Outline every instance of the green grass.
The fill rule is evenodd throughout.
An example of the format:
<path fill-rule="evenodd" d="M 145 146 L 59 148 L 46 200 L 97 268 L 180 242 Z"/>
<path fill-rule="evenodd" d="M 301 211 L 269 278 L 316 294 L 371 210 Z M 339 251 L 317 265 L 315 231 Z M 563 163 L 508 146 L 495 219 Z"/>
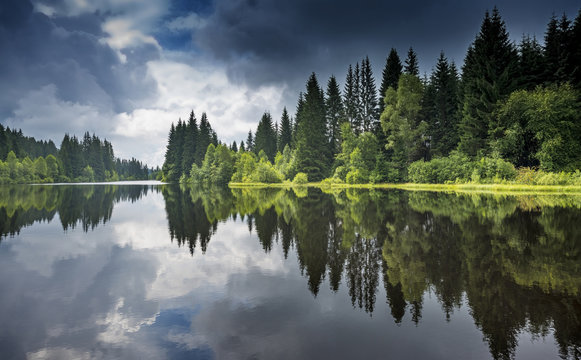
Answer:
<path fill-rule="evenodd" d="M 412 183 L 394 184 L 323 184 L 320 182 L 312 182 L 305 184 L 298 185 L 291 182 L 275 183 L 276 184 L 260 183 L 228 183 L 231 188 L 281 188 L 304 187 L 313 187 L 343 189 L 353 188 L 368 189 L 399 189 L 413 191 L 461 192 L 503 193 L 530 194 L 540 193 L 561 194 L 581 194 L 581 186 L 573 185 L 536 185 L 514 184 L 481 184 L 475 183 L 453 184 L 418 184 Z"/>

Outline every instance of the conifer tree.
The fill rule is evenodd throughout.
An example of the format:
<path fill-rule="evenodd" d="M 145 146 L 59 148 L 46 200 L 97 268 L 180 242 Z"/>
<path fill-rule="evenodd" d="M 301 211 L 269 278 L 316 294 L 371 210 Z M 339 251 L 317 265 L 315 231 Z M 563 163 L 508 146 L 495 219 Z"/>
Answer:
<path fill-rule="evenodd" d="M 519 88 L 530 90 L 543 83 L 545 67 L 545 63 L 543 54 L 543 50 L 541 46 L 534 37 L 524 36 L 523 37 L 519 46 Z"/>
<path fill-rule="evenodd" d="M 341 97 L 339 86 L 334 76 L 331 76 L 327 84 L 325 106 L 326 104 L 326 111 L 329 140 L 329 148 L 332 158 L 340 151 L 340 140 L 341 136 L 340 131 L 340 126 L 345 120 L 345 114 Z"/>
<path fill-rule="evenodd" d="M 367 56 L 362 62 L 361 69 L 360 96 L 362 127 L 362 131 L 373 131 L 378 127 L 379 119 L 378 109 L 377 92 L 370 62 Z"/>
<path fill-rule="evenodd" d="M 496 7 L 491 14 L 486 12 L 480 31 L 475 40 L 468 50 L 463 69 L 463 89 L 464 93 L 462 117 L 460 125 L 460 137 L 459 150 L 470 156 L 476 156 L 479 151 L 486 151 L 490 139 L 498 135 L 496 130 L 498 126 L 494 123 L 493 114 L 498 101 L 506 98 L 516 88 L 518 68 L 518 53 L 510 41 L 505 25 Z"/>
<path fill-rule="evenodd" d="M 570 53 L 570 66 L 571 74 L 570 79 L 573 85 L 577 87 L 578 90 L 581 89 L 581 9 L 580 9 L 574 21 L 571 31 L 571 37 L 570 42 L 571 46 Z"/>
<path fill-rule="evenodd" d="M 246 142 L 246 150 L 250 152 L 254 152 L 254 140 L 253 136 L 252 131 L 249 131 Z"/>
<path fill-rule="evenodd" d="M 353 80 L 354 86 L 353 91 L 354 107 L 355 111 L 353 115 L 352 126 L 355 134 L 360 134 L 362 130 L 363 126 L 362 112 L 361 91 L 361 72 L 360 67 L 357 61 L 355 68 Z"/>
<path fill-rule="evenodd" d="M 297 172 L 303 172 L 307 174 L 309 181 L 317 181 L 322 179 L 328 174 L 329 164 L 329 157 L 328 140 L 325 110 L 325 105 L 322 90 L 319 86 L 316 76 L 313 72 L 306 85 L 307 90 L 304 97 L 304 104 L 299 114 L 297 114 L 300 118 L 297 137 L 296 168 Z"/>
<path fill-rule="evenodd" d="M 201 167 L 203 161 L 209 144 L 217 141 L 215 138 L 215 134 L 212 129 L 208 120 L 206 112 L 204 112 L 201 117 L 200 122 L 198 137 L 198 141 L 196 145 L 196 150 L 195 163 Z"/>
<path fill-rule="evenodd" d="M 240 142 L 239 151 L 242 152 L 246 151 L 244 141 L 242 141 Z"/>
<path fill-rule="evenodd" d="M 458 75 L 454 64 L 450 64 L 442 51 L 439 57 L 434 71 L 431 76 L 429 83 L 424 94 L 424 105 L 423 103 L 424 118 L 428 125 L 428 130 L 431 156 L 447 156 L 458 144 L 458 134 L 457 127 L 459 120 L 459 96 Z"/>
<path fill-rule="evenodd" d="M 344 103 L 346 120 L 349 122 L 352 128 L 354 127 L 354 123 L 357 116 L 357 108 L 356 87 L 358 86 L 355 81 L 352 65 L 349 65 L 348 70 L 346 77 L 344 91 Z"/>
<path fill-rule="evenodd" d="M 291 146 L 292 138 L 292 126 L 287 109 L 284 106 L 283 111 L 281 118 L 280 127 L 280 132 L 278 144 L 278 151 L 283 152 L 285 145 Z"/>
<path fill-rule="evenodd" d="M 258 125 L 254 141 L 254 151 L 260 154 L 260 151 L 264 151 L 271 162 L 273 161 L 276 154 L 277 146 L 277 139 L 275 130 L 272 123 L 272 118 L 269 112 L 265 112 L 262 117 Z"/>
<path fill-rule="evenodd" d="M 418 76 L 419 76 L 419 68 L 418 63 L 417 56 L 415 52 L 412 47 L 410 47 L 405 62 L 404 72 L 411 75 Z"/>
<path fill-rule="evenodd" d="M 186 125 L 184 139 L 184 146 L 182 160 L 182 168 L 184 172 L 189 173 L 190 169 L 192 168 L 192 164 L 196 163 L 196 150 L 198 142 L 199 131 L 196 118 L 193 110 L 192 110 L 189 117 L 188 121 Z"/>
<path fill-rule="evenodd" d="M 385 108 L 384 99 L 385 98 L 387 89 L 391 87 L 397 90 L 398 82 L 403 68 L 398 54 L 395 48 L 391 48 L 389 55 L 386 59 L 386 63 L 382 73 L 382 81 L 379 92 L 379 113 L 381 114 Z"/>
<path fill-rule="evenodd" d="M 297 103 L 295 116 L 295 120 L 293 125 L 292 146 L 294 148 L 296 148 L 298 139 L 298 133 L 299 125 L 300 123 L 305 101 L 304 98 L 304 94 L 300 91 L 299 96 Z"/>

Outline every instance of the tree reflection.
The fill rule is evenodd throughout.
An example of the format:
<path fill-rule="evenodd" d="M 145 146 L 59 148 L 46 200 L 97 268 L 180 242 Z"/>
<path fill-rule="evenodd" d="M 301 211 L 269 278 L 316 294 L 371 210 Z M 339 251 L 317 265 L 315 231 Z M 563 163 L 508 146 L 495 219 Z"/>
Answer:
<path fill-rule="evenodd" d="M 48 185 L 44 186 L 14 185 L 0 187 L 0 242 L 3 237 L 19 234 L 20 230 L 37 222 L 51 222 L 57 212 L 64 230 L 75 229 L 79 224 L 85 232 L 109 221 L 115 204 L 122 201 L 136 201 L 155 188 L 147 185 L 121 186 L 117 185 L 93 185 L 73 186 L 69 185 L 57 186 Z"/>
<path fill-rule="evenodd" d="M 514 357 L 519 334 L 526 330 L 537 336 L 544 336 L 553 330 L 563 358 L 579 358 L 581 345 L 581 228 L 574 225 L 581 220 L 581 196 L 517 196 L 362 190 L 351 189 L 326 193 L 313 188 L 299 190 L 265 189 L 200 190 L 193 188 L 163 189 L 171 233 L 180 242 L 195 243 L 195 239 L 210 238 L 221 220 L 239 217 L 247 221 L 250 231 L 255 231 L 264 251 L 270 252 L 278 243 L 286 259 L 291 249 L 295 249 L 301 270 L 313 295 L 317 296 L 325 280 L 332 291 L 338 291 L 343 278 L 353 305 L 373 314 L 381 277 L 392 318 L 399 324 L 408 316 L 418 326 L 421 322 L 424 296 L 429 290 L 441 304 L 445 320 L 449 322 L 455 310 L 467 301 L 476 325 L 482 332 L 494 358 L 509 359 Z"/>

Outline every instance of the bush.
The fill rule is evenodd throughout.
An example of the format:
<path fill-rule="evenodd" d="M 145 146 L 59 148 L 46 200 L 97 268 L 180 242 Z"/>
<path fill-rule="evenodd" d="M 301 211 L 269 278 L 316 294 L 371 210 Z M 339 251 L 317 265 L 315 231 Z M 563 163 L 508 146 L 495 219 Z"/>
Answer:
<path fill-rule="evenodd" d="M 293 180 L 293 183 L 300 185 L 302 185 L 308 183 L 308 177 L 306 173 L 300 172 L 296 174 Z"/>

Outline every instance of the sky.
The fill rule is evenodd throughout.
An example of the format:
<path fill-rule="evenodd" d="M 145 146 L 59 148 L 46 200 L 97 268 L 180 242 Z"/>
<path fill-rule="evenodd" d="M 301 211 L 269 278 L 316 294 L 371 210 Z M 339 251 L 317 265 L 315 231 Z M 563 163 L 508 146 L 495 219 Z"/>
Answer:
<path fill-rule="evenodd" d="M 204 111 L 219 138 L 228 143 L 245 139 L 249 130 L 254 132 L 262 114 L 268 110 L 277 121 L 285 106 L 294 113 L 299 92 L 303 90 L 308 76 L 315 71 L 321 85 L 325 87 L 328 77 L 335 74 L 342 88 L 348 66 L 369 55 L 378 89 L 386 57 L 392 47 L 396 48 L 403 61 L 410 46 L 418 53 L 421 75 L 430 73 L 441 51 L 460 67 L 466 51 L 478 32 L 484 13 L 497 5 L 513 41 L 518 42 L 525 33 L 542 40 L 547 23 L 552 15 L 575 18 L 581 6 L 578 0 L 489 1 L 485 0 L 402 1 L 346 0 L 148 0 L 1 0 L 0 5 L 0 124 L 22 129 L 25 135 L 45 140 L 52 139 L 59 146 L 65 132 L 80 137 L 87 131 L 112 142 L 116 156 L 124 158 L 134 157 L 152 166 L 162 165 L 170 125 L 181 119 L 187 119 L 192 109 L 199 120 Z"/>

